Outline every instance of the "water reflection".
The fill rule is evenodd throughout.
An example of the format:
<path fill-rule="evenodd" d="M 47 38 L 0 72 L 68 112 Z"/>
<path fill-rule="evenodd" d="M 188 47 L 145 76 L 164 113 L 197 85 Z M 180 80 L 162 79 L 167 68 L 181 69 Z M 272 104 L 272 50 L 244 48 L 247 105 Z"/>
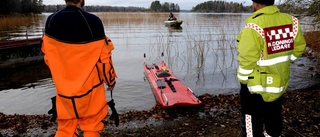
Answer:
<path fill-rule="evenodd" d="M 175 27 L 165 26 L 168 28 L 169 34 L 171 34 L 177 32 L 182 32 L 183 31 L 183 27 L 179 26 L 180 27 Z"/>
<path fill-rule="evenodd" d="M 50 74 L 50 72 L 48 68 L 45 64 L 44 62 L 35 62 L 37 63 L 32 63 L 27 66 L 25 66 L 17 68 L 11 69 L 13 68 L 7 69 L 1 69 L 0 74 L 1 75 L 0 80 L 0 90 L 11 89 L 16 89 L 24 87 L 25 88 L 33 88 L 39 85 L 34 82 L 40 81 L 38 80 L 45 79 L 51 77 Z"/>

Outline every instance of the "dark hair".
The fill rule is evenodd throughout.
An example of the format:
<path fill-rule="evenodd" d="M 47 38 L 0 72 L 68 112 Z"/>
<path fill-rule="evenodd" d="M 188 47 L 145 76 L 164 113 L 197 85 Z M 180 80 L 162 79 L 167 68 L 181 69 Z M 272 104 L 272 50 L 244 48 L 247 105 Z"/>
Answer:
<path fill-rule="evenodd" d="M 75 4 L 80 2 L 80 0 L 65 0 L 66 3 L 70 3 L 68 2 L 73 3 Z"/>
<path fill-rule="evenodd" d="M 251 0 L 254 2 L 258 3 L 269 6 L 272 5 L 274 5 L 275 0 Z"/>

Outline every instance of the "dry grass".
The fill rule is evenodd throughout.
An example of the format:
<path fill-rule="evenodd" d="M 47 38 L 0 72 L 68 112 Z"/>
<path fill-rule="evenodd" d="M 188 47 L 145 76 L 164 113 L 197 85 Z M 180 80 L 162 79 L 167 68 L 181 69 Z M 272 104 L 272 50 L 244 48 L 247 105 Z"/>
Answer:
<path fill-rule="evenodd" d="M 100 17 L 102 21 L 103 22 L 107 24 L 139 24 L 148 23 L 148 24 L 152 23 L 156 23 L 163 22 L 163 18 L 167 18 L 165 17 L 169 16 L 165 13 L 153 13 L 135 12 L 104 12 L 102 13 L 96 13 L 96 15 Z"/>
<path fill-rule="evenodd" d="M 5 31 L 16 30 L 20 28 L 22 26 L 29 26 L 34 23 L 38 21 L 38 16 L 36 15 L 25 16 L 23 15 L 20 15 L 16 16 L 0 16 L 0 31 Z"/>
<path fill-rule="evenodd" d="M 316 68 L 319 69 L 320 69 L 320 64 L 319 60 L 320 56 L 320 31 L 308 31 L 310 32 L 306 32 L 304 35 L 307 45 L 307 51 L 306 49 L 305 54 L 308 58 L 313 59 L 317 58 L 316 59 L 315 61 L 317 62 Z"/>
<path fill-rule="evenodd" d="M 304 34 L 306 42 L 307 42 L 307 47 L 309 47 L 318 53 L 319 56 L 320 52 L 320 31 L 309 31 L 311 32 L 307 32 Z"/>

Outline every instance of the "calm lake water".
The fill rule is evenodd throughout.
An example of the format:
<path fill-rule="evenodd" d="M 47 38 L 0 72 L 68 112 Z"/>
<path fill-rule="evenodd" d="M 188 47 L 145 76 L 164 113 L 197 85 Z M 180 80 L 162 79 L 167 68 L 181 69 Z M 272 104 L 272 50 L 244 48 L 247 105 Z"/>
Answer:
<path fill-rule="evenodd" d="M 182 82 L 187 85 L 198 95 L 207 93 L 212 94 L 222 94 L 237 93 L 239 89 L 239 84 L 236 77 L 237 61 L 236 43 L 235 38 L 244 25 L 244 20 L 251 14 L 217 14 L 195 13 L 176 13 L 175 16 L 184 21 L 181 27 L 177 29 L 164 26 L 164 22 L 168 15 L 165 13 L 94 13 L 101 18 L 105 26 L 105 34 L 110 37 L 116 47 L 113 53 L 113 59 L 116 71 L 118 75 L 117 84 L 113 94 L 116 103 L 116 107 L 120 113 L 125 111 L 134 110 L 145 110 L 155 106 L 155 100 L 149 84 L 144 75 L 143 64 L 145 60 L 148 63 L 157 63 L 162 60 L 161 53 L 164 53 L 164 60 Z M 0 91 L 0 112 L 11 114 L 13 113 L 24 114 L 46 114 L 51 107 L 51 103 L 50 98 L 55 95 L 55 89 L 51 78 L 42 78 L 16 89 L 7 89 Z M 316 72 L 308 70 L 315 62 L 305 58 L 299 58 L 296 62 L 292 64 L 292 79 L 288 90 L 304 88 L 317 83 L 311 76 Z M 41 20 L 33 26 L 36 29 L 43 29 L 44 23 L 49 13 L 41 15 Z M 46 67 L 37 67 L 37 69 L 30 69 L 25 73 L 35 74 Z M 22 79 L 29 79 L 34 76 L 27 76 L 17 75 Z M 0 82 L 8 82 L 11 78 L 8 75 L 8 79 Z M 111 95 L 107 92 L 108 100 Z M 143 58 L 144 52 L 147 57 Z"/>

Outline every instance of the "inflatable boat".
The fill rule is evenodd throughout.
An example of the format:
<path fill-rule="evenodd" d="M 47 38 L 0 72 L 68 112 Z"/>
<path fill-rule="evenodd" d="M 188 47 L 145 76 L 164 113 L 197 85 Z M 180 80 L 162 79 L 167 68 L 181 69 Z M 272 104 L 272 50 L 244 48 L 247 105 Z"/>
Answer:
<path fill-rule="evenodd" d="M 165 26 L 176 27 L 180 27 L 183 22 L 182 20 L 169 20 L 171 21 L 168 20 L 166 21 L 165 22 Z"/>

